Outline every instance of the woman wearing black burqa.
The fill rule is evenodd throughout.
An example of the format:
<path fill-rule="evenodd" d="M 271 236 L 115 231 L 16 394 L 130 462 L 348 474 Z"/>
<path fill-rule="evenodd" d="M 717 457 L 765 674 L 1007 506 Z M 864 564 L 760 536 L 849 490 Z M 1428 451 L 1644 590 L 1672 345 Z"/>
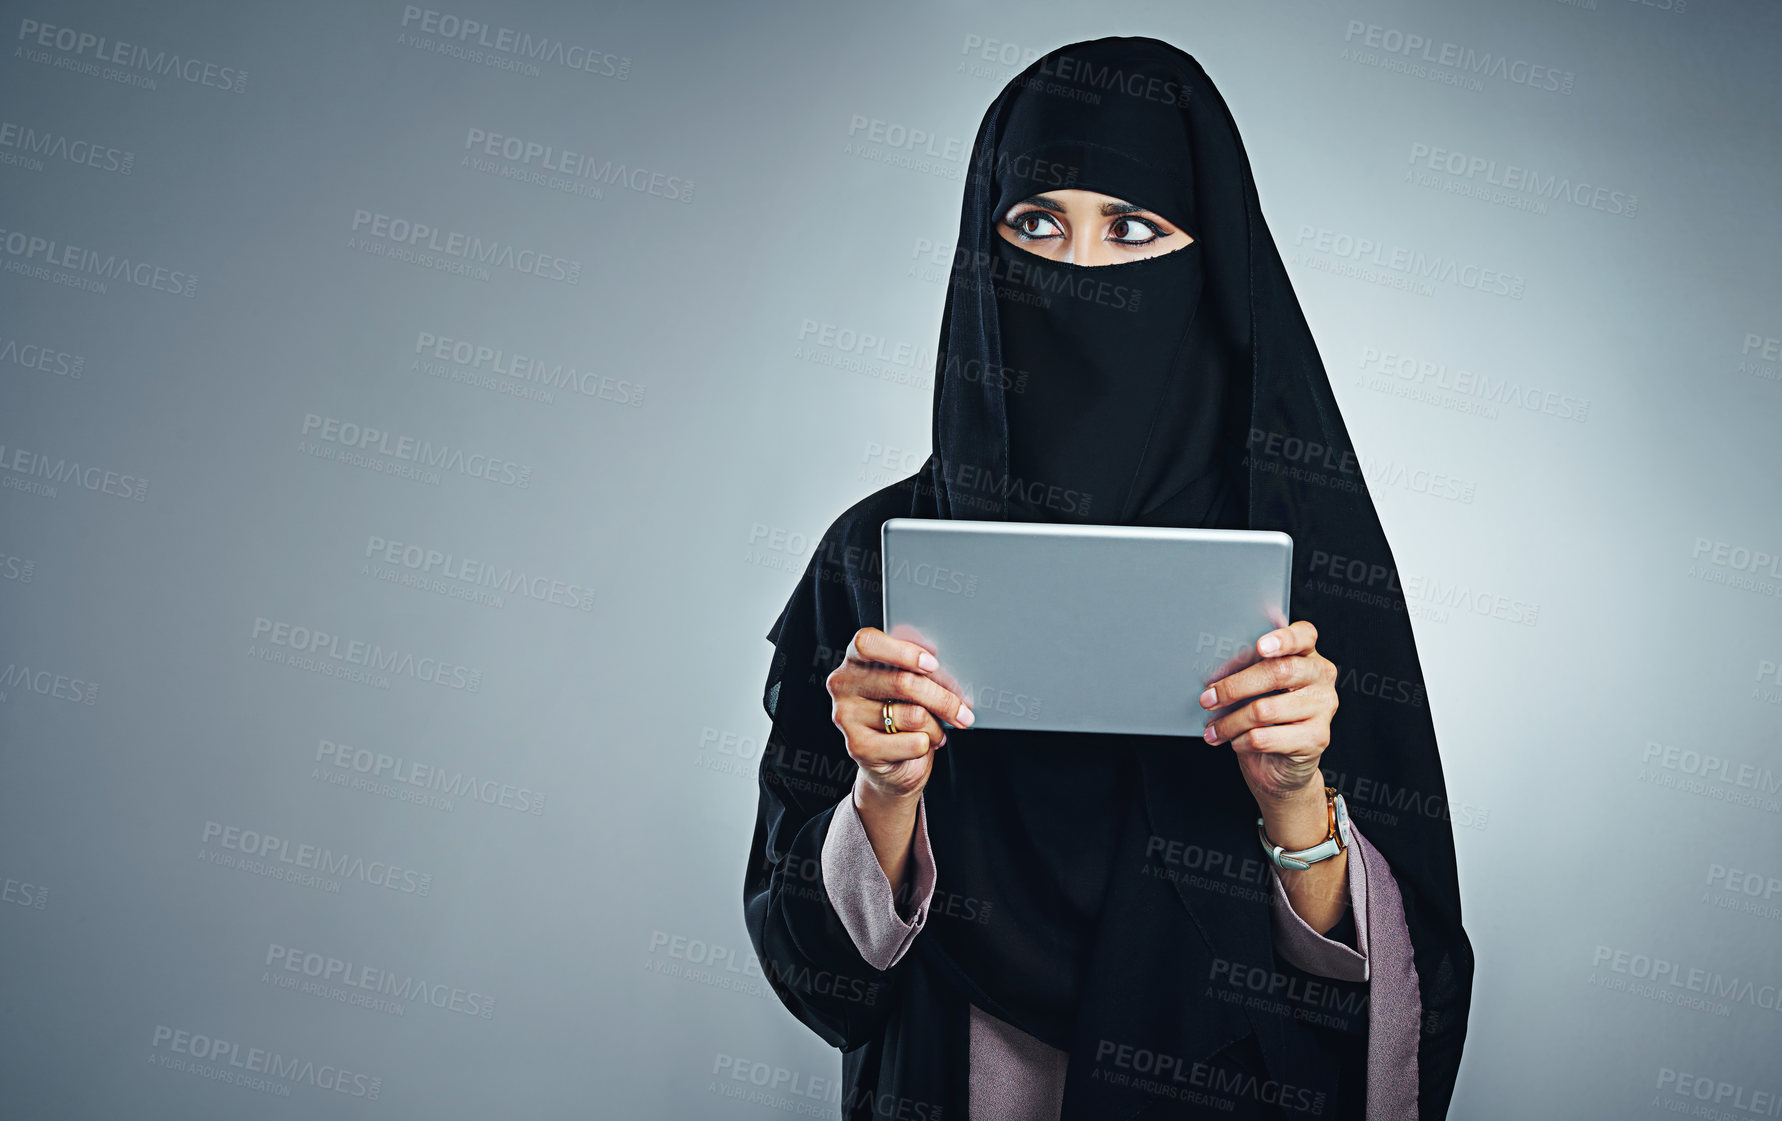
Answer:
<path fill-rule="evenodd" d="M 839 1108 L 847 1118 L 1444 1118 L 1453 1092 L 1470 1001 L 1474 957 L 1463 929 L 1443 776 L 1402 589 L 1320 358 L 1262 215 L 1236 125 L 1195 59 L 1152 38 L 1111 38 L 1061 47 L 1018 74 L 989 108 L 976 138 L 941 331 L 930 456 L 918 472 L 861 500 L 833 522 L 768 637 L 776 645 L 763 699 L 772 722 L 743 900 L 751 938 L 775 993 L 801 1021 L 843 1052 Z M 973 729 L 920 647 L 890 639 L 881 629 L 879 528 L 891 516 L 1280 529 L 1294 537 L 1293 620 L 1258 664 L 1222 679 L 1213 739 Z M 1355 824 L 1338 856 L 1295 870 L 1266 859 L 1262 837 L 1291 849 L 1324 839 L 1330 786 L 1344 796 Z"/>

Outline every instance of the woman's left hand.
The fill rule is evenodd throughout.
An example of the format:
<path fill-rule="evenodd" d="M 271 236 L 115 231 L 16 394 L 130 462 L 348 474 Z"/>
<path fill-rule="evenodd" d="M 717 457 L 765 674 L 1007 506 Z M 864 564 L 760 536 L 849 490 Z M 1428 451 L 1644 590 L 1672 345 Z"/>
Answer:
<path fill-rule="evenodd" d="M 1261 636 L 1256 648 L 1261 660 L 1212 683 L 1199 698 L 1203 708 L 1212 710 L 1255 698 L 1207 725 L 1206 737 L 1210 744 L 1229 743 L 1236 753 L 1243 777 L 1259 802 L 1285 800 L 1305 788 L 1319 771 L 1320 758 L 1330 741 L 1330 723 L 1338 704 L 1336 691 L 1337 667 L 1314 649 L 1318 633 L 1311 622 L 1299 620 Z"/>

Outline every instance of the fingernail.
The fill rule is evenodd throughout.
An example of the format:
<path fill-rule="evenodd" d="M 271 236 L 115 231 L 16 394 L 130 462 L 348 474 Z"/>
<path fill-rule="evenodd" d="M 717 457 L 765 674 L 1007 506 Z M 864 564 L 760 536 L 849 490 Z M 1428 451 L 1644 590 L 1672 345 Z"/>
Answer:
<path fill-rule="evenodd" d="M 1210 744 L 1217 744 L 1218 738 L 1214 727 L 1210 722 L 1205 728 L 1203 732 L 1203 738 Z"/>
<path fill-rule="evenodd" d="M 973 724 L 975 720 L 975 716 L 969 706 L 962 705 L 959 710 L 958 717 L 959 722 L 962 727 L 968 727 Z"/>
<path fill-rule="evenodd" d="M 925 671 L 935 671 L 938 667 L 938 662 L 932 654 L 924 651 L 919 656 L 918 662 L 921 669 Z"/>
<path fill-rule="evenodd" d="M 1280 647 L 1280 642 L 1279 638 L 1273 635 L 1269 635 L 1262 638 L 1259 643 L 1259 648 L 1262 654 L 1267 655 L 1271 655 L 1278 651 Z"/>
<path fill-rule="evenodd" d="M 1216 692 L 1214 688 L 1209 687 L 1200 695 L 1199 702 L 1203 708 L 1212 708 L 1216 700 Z"/>

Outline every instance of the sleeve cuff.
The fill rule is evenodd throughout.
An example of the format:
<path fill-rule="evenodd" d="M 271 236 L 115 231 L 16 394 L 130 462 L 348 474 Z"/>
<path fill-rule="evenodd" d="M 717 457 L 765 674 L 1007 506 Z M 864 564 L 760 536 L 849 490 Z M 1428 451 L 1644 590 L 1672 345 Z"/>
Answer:
<path fill-rule="evenodd" d="M 900 960 L 924 925 L 935 886 L 935 868 L 926 825 L 925 799 L 920 797 L 911 857 L 913 864 L 902 908 L 876 856 L 849 791 L 836 807 L 820 854 L 824 888 L 835 911 L 862 957 L 877 970 L 888 970 Z"/>
<path fill-rule="evenodd" d="M 1270 863 L 1270 876 L 1273 886 L 1271 909 L 1277 952 L 1293 966 L 1310 973 L 1339 980 L 1367 981 L 1370 975 L 1369 966 L 1367 868 L 1362 845 L 1354 839 L 1348 847 L 1347 875 L 1349 899 L 1356 935 L 1356 946 L 1352 947 L 1317 933 L 1293 909 L 1277 871 Z M 1359 839 L 1359 830 L 1351 820 L 1351 832 Z"/>

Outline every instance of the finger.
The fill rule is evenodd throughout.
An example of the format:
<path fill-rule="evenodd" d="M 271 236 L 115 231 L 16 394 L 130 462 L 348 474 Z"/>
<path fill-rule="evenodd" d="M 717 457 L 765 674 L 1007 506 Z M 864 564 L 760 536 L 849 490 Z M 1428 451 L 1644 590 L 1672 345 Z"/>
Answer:
<path fill-rule="evenodd" d="M 1257 697 L 1209 723 L 1204 734 L 1209 743 L 1221 743 L 1251 729 L 1271 725 L 1297 722 L 1317 716 L 1327 716 L 1333 707 L 1325 685 L 1316 685 Z"/>
<path fill-rule="evenodd" d="M 944 728 L 925 707 L 909 702 L 894 701 L 888 702 L 898 731 L 891 733 L 886 731 L 883 717 L 887 702 L 869 697 L 849 697 L 844 700 L 844 724 L 864 728 L 867 735 L 876 735 L 881 738 L 896 737 L 911 733 L 924 734 L 936 747 L 944 738 Z"/>
<path fill-rule="evenodd" d="M 1297 762 L 1319 759 L 1329 744 L 1329 724 L 1316 718 L 1303 721 L 1269 725 L 1250 729 L 1231 739 L 1230 745 L 1234 752 L 1290 756 Z"/>
<path fill-rule="evenodd" d="M 849 756 L 862 766 L 883 770 L 903 762 L 924 757 L 935 749 L 927 733 L 919 731 L 902 731 L 890 735 L 884 731 L 882 721 L 877 719 L 877 705 L 863 702 L 852 710 L 844 728 Z M 871 715 L 863 710 L 870 706 Z"/>
<path fill-rule="evenodd" d="M 891 715 L 899 733 L 911 731 L 920 731 L 926 733 L 935 746 L 942 746 L 947 738 L 944 727 L 926 707 L 909 702 L 891 702 L 890 707 Z M 882 726 L 883 707 L 881 703 L 880 713 Z"/>
<path fill-rule="evenodd" d="M 923 706 L 934 716 L 955 726 L 969 727 L 976 718 L 961 697 L 930 677 L 909 670 L 880 667 L 863 670 L 857 682 L 851 683 L 851 688 L 861 696 L 881 700 L 906 700 Z"/>
<path fill-rule="evenodd" d="M 1314 650 L 1317 636 L 1316 628 L 1308 620 L 1297 620 L 1287 626 L 1272 630 L 1258 639 L 1257 652 L 1265 657 L 1309 653 Z"/>
<path fill-rule="evenodd" d="M 914 672 L 925 673 L 938 669 L 939 663 L 933 654 L 915 642 L 895 639 L 877 627 L 862 627 L 849 645 L 848 659 L 864 664 L 879 663 L 891 665 Z"/>
<path fill-rule="evenodd" d="M 1319 680 L 1321 676 L 1320 658 L 1304 655 L 1293 655 L 1268 658 L 1211 683 L 1200 696 L 1200 704 L 1207 709 L 1221 708 L 1272 691 L 1299 688 Z"/>
<path fill-rule="evenodd" d="M 926 736 L 920 733 L 900 733 L 894 736 L 885 736 L 881 729 L 876 738 L 864 739 L 871 746 L 849 751 L 850 756 L 860 765 L 881 772 L 892 768 L 899 764 L 924 757 L 934 750 Z M 887 743 L 892 746 L 882 747 L 880 743 Z"/>

